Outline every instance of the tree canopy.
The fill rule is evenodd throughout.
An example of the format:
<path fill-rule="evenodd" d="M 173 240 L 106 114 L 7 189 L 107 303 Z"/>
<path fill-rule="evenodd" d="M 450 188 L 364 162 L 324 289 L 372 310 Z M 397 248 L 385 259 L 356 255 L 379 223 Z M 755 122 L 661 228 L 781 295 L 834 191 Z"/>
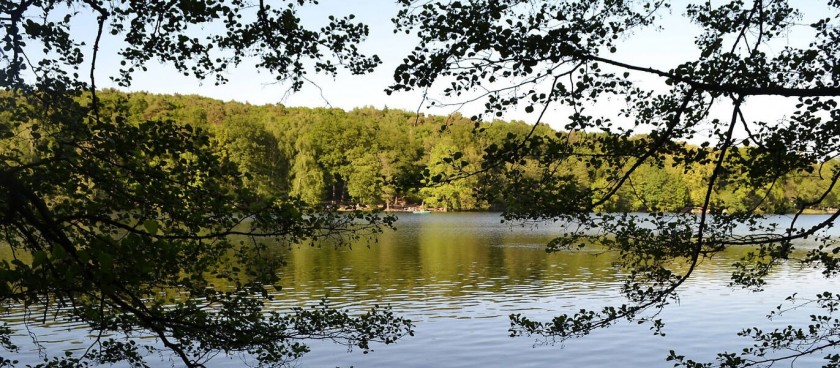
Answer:
<path fill-rule="evenodd" d="M 0 260 L 0 301 L 83 323 L 98 335 L 88 350 L 78 354 L 47 356 L 41 366 L 78 366 L 124 362 L 134 366 L 146 366 L 145 353 L 160 349 L 169 350 L 184 366 L 200 366 L 217 353 L 245 354 L 264 365 L 284 364 L 306 352 L 305 338 L 324 338 L 367 350 L 374 341 L 389 343 L 412 332 L 411 322 L 392 314 L 388 308 L 376 308 L 357 316 L 324 305 L 298 309 L 286 314 L 263 308 L 276 279 L 273 265 L 283 260 L 266 257 L 260 239 L 282 239 L 288 242 L 304 242 L 323 237 L 340 238 L 365 236 L 391 224 L 393 218 L 360 213 L 335 214 L 318 212 L 275 188 L 273 171 L 283 166 L 262 165 L 260 158 L 278 154 L 272 135 L 243 122 L 232 122 L 212 133 L 174 115 L 164 99 L 145 106 L 119 103 L 124 96 L 99 94 L 97 80 L 104 44 L 117 45 L 121 69 L 112 78 L 123 87 L 131 84 L 133 74 L 155 61 L 198 79 L 214 78 L 217 83 L 225 82 L 223 71 L 248 62 L 299 90 L 309 72 L 335 74 L 341 69 L 363 74 L 380 63 L 378 57 L 360 54 L 356 46 L 368 35 L 368 28 L 348 17 L 330 17 L 321 29 L 305 29 L 296 13 L 310 1 L 285 2 L 279 8 L 243 1 L 0 1 L 0 22 L 3 28 L 0 82 L 0 138 L 0 225 L 3 247 L 10 247 L 12 258 Z M 0 345 L 15 352 L 6 323 L 0 326 Z M 189 120 L 217 119 L 209 105 L 204 114 L 186 113 Z M 123 337 L 154 336 L 157 344 L 143 344 Z M 133 111 L 145 114 L 141 121 L 128 119 Z M 15 361 L 0 357 L 0 365 L 15 365 Z"/>
<path fill-rule="evenodd" d="M 418 115 L 414 112 L 387 109 L 359 108 L 349 111 L 337 109 L 288 107 L 276 104 L 259 106 L 236 102 L 222 102 L 199 96 L 133 93 L 105 90 L 98 93 L 104 109 L 127 111 L 124 117 L 130 124 L 138 124 L 154 116 L 167 117 L 177 122 L 207 130 L 214 150 L 234 163 L 244 175 L 243 185 L 263 195 L 279 196 L 290 192 L 312 205 L 353 206 L 403 208 L 424 204 L 428 207 L 455 210 L 498 210 L 511 209 L 525 203 L 507 193 L 529 186 L 531 195 L 539 195 L 541 190 L 556 190 L 562 183 L 540 182 L 542 167 L 533 157 L 526 157 L 519 176 L 513 179 L 506 170 L 487 171 L 470 177 L 466 174 L 480 170 L 482 165 L 496 158 L 484 154 L 487 148 L 503 147 L 527 136 L 533 127 L 521 121 L 483 121 L 478 132 L 471 120 L 457 114 L 449 116 Z M 702 204 L 705 185 L 698 177 L 712 169 L 712 163 L 688 166 L 666 153 L 662 166 L 653 163 L 642 165 L 631 177 L 633 185 L 624 186 L 609 201 L 594 209 L 599 212 L 683 212 L 693 210 Z M 795 212 L 797 201 L 818 196 L 829 178 L 811 174 L 780 177 L 772 196 L 765 196 L 762 188 L 747 188 L 739 185 L 746 177 L 733 177 L 715 189 L 720 198 L 713 205 L 722 211 L 734 212 L 753 207 L 758 212 L 783 214 Z M 603 187 L 608 180 L 608 171 L 579 159 L 559 162 L 569 183 L 592 190 Z M 604 154 L 595 142 L 607 135 L 602 132 L 576 132 L 573 139 L 592 144 L 587 154 Z M 815 213 L 840 207 L 839 189 L 835 188 L 823 201 L 808 208 Z M 532 135 L 547 139 L 564 133 L 541 124 Z M 737 146 L 740 161 L 750 162 L 749 150 Z M 833 160 L 820 164 L 828 171 L 839 162 Z M 647 139 L 647 134 L 630 136 L 634 140 Z M 442 183 L 434 181 L 434 177 L 453 179 Z M 689 143 L 681 143 L 691 149 L 699 148 Z M 585 193 L 591 202 L 594 192 Z"/>
<path fill-rule="evenodd" d="M 576 337 L 623 320 L 649 322 L 658 333 L 663 326 L 657 312 L 677 298 L 679 287 L 691 276 L 698 262 L 729 247 L 750 247 L 754 250 L 733 267 L 733 284 L 759 289 L 764 275 L 781 262 L 794 259 L 808 266 L 820 267 L 829 278 L 838 272 L 838 246 L 821 236 L 821 230 L 833 225 L 840 212 L 811 228 L 801 228 L 796 221 L 806 208 L 831 197 L 840 173 L 832 161 L 838 153 L 840 74 L 838 47 L 839 1 L 823 1 L 821 10 L 799 11 L 791 2 L 780 0 L 691 2 L 678 9 L 667 0 L 564 2 L 500 1 L 403 1 L 401 12 L 393 19 L 398 31 L 417 35 L 420 43 L 395 71 L 391 92 L 420 89 L 444 95 L 438 100 L 455 106 L 475 100 L 485 105 L 477 120 L 520 108 L 539 122 L 549 108 L 569 112 L 564 131 L 552 136 L 534 135 L 489 148 L 481 172 L 503 171 L 509 182 L 520 189 L 506 192 L 515 203 L 505 216 L 519 220 L 556 220 L 576 224 L 549 245 L 549 251 L 572 249 L 599 242 L 618 253 L 629 273 L 622 289 L 628 301 L 619 306 L 559 316 L 548 322 L 533 321 L 524 315 L 512 315 L 511 335 L 539 335 L 559 339 Z M 719 366 L 767 366 L 802 355 L 829 351 L 825 366 L 837 366 L 840 356 L 831 353 L 837 344 L 836 295 L 832 291 L 800 302 L 820 305 L 823 314 L 814 315 L 811 325 L 768 332 L 749 330 L 743 333 L 757 340 L 754 347 L 718 355 Z M 640 64 L 622 59 L 623 42 L 635 33 L 662 26 L 668 16 L 681 16 L 697 28 L 690 58 L 664 67 L 653 59 Z M 646 175 L 647 170 L 680 168 L 704 188 L 700 191 L 676 191 L 671 198 L 641 198 L 651 210 L 687 195 L 696 201 L 700 215 L 676 215 L 657 212 L 644 218 L 628 214 L 621 194 L 651 185 L 666 185 L 671 178 Z M 813 188 L 800 191 L 790 205 L 795 215 L 779 228 L 759 225 L 760 208 L 784 194 L 783 178 L 820 177 Z M 605 173 L 594 185 L 582 185 L 568 168 L 580 161 Z M 725 212 L 719 204 L 732 196 L 752 197 L 742 205 Z M 712 366 L 675 353 L 669 359 L 683 366 Z M 795 240 L 808 238 L 818 244 L 794 257 Z M 577 132 L 605 132 L 594 140 L 575 140 Z M 744 222 L 750 226 L 750 235 L 734 236 L 733 227 Z M 803 43 L 786 42 L 792 32 L 807 34 Z M 591 213 L 605 206 L 621 212 L 597 215 Z M 532 183 L 546 183 L 548 189 L 529 190 Z M 777 117 L 761 117 L 762 110 L 778 111 Z M 604 101 L 620 104 L 620 108 L 605 108 Z"/>

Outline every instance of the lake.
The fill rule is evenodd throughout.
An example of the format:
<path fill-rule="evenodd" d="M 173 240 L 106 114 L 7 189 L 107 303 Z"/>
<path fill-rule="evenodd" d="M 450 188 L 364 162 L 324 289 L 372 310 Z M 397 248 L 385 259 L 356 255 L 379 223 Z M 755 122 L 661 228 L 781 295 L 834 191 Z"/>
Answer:
<path fill-rule="evenodd" d="M 611 255 L 589 251 L 546 254 L 544 245 L 561 230 L 554 224 L 520 226 L 500 222 L 499 213 L 435 213 L 425 215 L 401 214 L 396 231 L 387 231 L 375 242 L 359 241 L 350 248 L 296 246 L 284 251 L 288 264 L 280 270 L 283 289 L 271 307 L 281 309 L 318 303 L 324 297 L 334 306 L 360 311 L 374 304 L 390 304 L 396 313 L 414 320 L 416 336 L 405 338 L 392 345 L 376 345 L 370 354 L 325 342 L 312 342 L 312 352 L 296 363 L 303 367 L 544 367 L 549 366 L 572 367 L 673 367 L 665 358 L 672 349 L 695 360 L 712 361 L 716 352 L 737 351 L 751 343 L 735 334 L 742 328 L 754 326 L 770 329 L 793 323 L 807 325 L 808 310 L 802 310 L 770 321 L 764 316 L 792 293 L 809 296 L 825 290 L 835 291 L 833 280 L 824 279 L 818 270 L 804 269 L 794 263 L 782 265 L 768 277 L 766 291 L 759 294 L 727 286 L 735 254 L 725 254 L 705 261 L 681 290 L 679 304 L 671 304 L 662 314 L 666 336 L 654 336 L 648 326 L 623 322 L 580 339 L 545 345 L 533 337 L 509 337 L 509 315 L 516 312 L 543 322 L 560 313 L 572 313 L 583 307 L 594 308 L 623 303 L 618 291 L 622 276 Z M 57 323 L 49 328 L 33 331 L 53 349 L 74 350 L 85 349 L 84 337 L 88 332 L 73 324 Z M 243 364 L 240 358 L 217 357 L 210 366 L 237 367 Z M 19 358 L 24 362 L 38 362 L 38 351 L 23 351 Z M 159 366 L 171 366 L 169 358 L 149 357 L 149 362 Z M 16 340 L 26 347 L 27 332 L 18 325 Z M 820 361 L 820 357 L 797 360 L 799 366 L 814 366 Z M 815 223 L 827 217 L 814 214 L 799 221 Z M 20 319 L 12 315 L 12 324 Z M 796 246 L 808 247 L 807 241 Z"/>

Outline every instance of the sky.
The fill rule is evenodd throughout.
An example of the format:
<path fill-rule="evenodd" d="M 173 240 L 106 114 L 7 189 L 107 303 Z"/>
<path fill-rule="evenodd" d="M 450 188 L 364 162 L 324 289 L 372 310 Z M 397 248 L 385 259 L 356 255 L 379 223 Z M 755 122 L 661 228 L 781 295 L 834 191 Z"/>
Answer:
<path fill-rule="evenodd" d="M 455 108 L 429 108 L 429 104 L 424 102 L 421 92 L 398 92 L 389 96 L 383 90 L 393 82 L 393 71 L 416 44 L 415 37 L 402 33 L 394 34 L 391 19 L 399 11 L 395 0 L 321 0 L 318 5 L 303 7 L 300 16 L 307 26 L 316 29 L 325 24 L 329 15 L 340 16 L 354 14 L 357 20 L 370 26 L 370 37 L 359 47 L 363 51 L 376 54 L 384 61 L 373 73 L 355 77 L 346 71 L 340 72 L 336 78 L 324 75 L 309 74 L 308 78 L 316 84 L 306 84 L 304 90 L 288 95 L 288 85 L 275 83 L 267 72 L 259 72 L 246 64 L 225 73 L 230 82 L 221 86 L 215 86 L 212 80 L 202 82 L 190 77 L 181 76 L 171 68 L 152 63 L 147 73 L 137 73 L 130 90 L 164 93 L 197 94 L 227 101 L 231 100 L 256 104 L 268 104 L 281 103 L 287 106 L 334 107 L 349 110 L 358 107 L 392 108 L 441 115 L 446 115 L 455 112 Z M 690 57 L 691 48 L 679 48 L 674 45 L 691 44 L 692 40 L 684 25 L 670 24 L 667 28 L 679 28 L 679 32 L 655 32 L 639 35 L 628 41 L 619 56 L 640 64 L 652 66 L 647 61 L 656 60 L 656 65 L 675 65 L 680 61 Z M 522 120 L 533 124 L 537 116 L 519 111 L 511 111 L 501 118 L 505 120 Z M 468 116 L 481 113 L 482 104 L 473 104 L 456 111 Z M 557 122 L 564 121 L 568 111 L 559 112 L 553 110 L 548 113 L 548 120 Z M 98 77 L 98 81 L 106 81 L 107 68 L 102 68 L 103 77 Z M 118 87 L 114 84 L 108 85 L 98 82 L 101 87 Z M 116 65 L 118 59 L 113 59 L 112 65 Z"/>
<path fill-rule="evenodd" d="M 422 101 L 421 95 L 416 93 L 404 93 L 388 96 L 383 91 L 393 80 L 393 70 L 412 49 L 415 42 L 413 37 L 402 34 L 394 34 L 390 19 L 399 11 L 394 0 L 323 0 L 314 6 L 308 5 L 301 10 L 300 18 L 312 29 L 317 29 L 326 24 L 328 15 L 342 16 L 352 14 L 356 16 L 355 20 L 369 25 L 370 33 L 368 40 L 360 45 L 360 49 L 368 54 L 377 54 L 384 62 L 373 73 L 361 76 L 355 76 L 342 69 L 336 78 L 324 75 L 309 74 L 308 78 L 317 84 L 307 84 L 302 91 L 287 95 L 289 84 L 277 84 L 267 72 L 260 73 L 247 64 L 232 70 L 226 74 L 230 82 L 222 86 L 214 86 L 212 80 L 202 83 L 193 78 L 182 76 L 168 68 L 157 65 L 150 68 L 149 72 L 137 75 L 130 90 L 163 93 L 198 94 L 223 100 L 232 100 L 257 104 L 268 104 L 281 103 L 288 106 L 333 107 L 345 109 L 367 106 L 416 110 Z"/>
<path fill-rule="evenodd" d="M 373 73 L 356 77 L 345 71 L 340 71 L 337 77 L 311 74 L 307 77 L 315 84 L 307 84 L 302 91 L 288 95 L 288 85 L 275 83 L 271 75 L 265 72 L 261 73 L 247 63 L 226 73 L 229 83 L 216 87 L 211 80 L 203 82 L 178 74 L 171 68 L 151 63 L 148 72 L 137 74 L 129 91 L 145 91 L 155 93 L 197 94 L 226 101 L 237 101 L 255 104 L 270 104 L 281 103 L 287 106 L 334 107 L 348 110 L 359 107 L 392 108 L 439 115 L 446 115 L 457 111 L 468 117 L 483 110 L 480 103 L 466 106 L 458 110 L 452 107 L 429 109 L 419 92 L 399 92 L 389 96 L 383 91 L 392 81 L 393 70 L 417 43 L 413 36 L 394 33 L 391 19 L 399 10 L 394 0 L 321 0 L 318 5 L 303 7 L 300 16 L 306 25 L 316 29 L 325 24 L 329 15 L 343 16 L 354 13 L 357 20 L 370 26 L 370 37 L 359 47 L 364 52 L 377 54 L 383 62 Z M 697 57 L 699 52 L 692 44 L 698 29 L 682 16 L 687 1 L 676 0 L 670 15 L 663 19 L 663 30 L 645 30 L 623 40 L 615 59 L 641 66 L 667 69 Z M 106 76 L 116 70 L 118 59 L 113 56 L 118 44 L 106 45 L 97 78 L 99 87 L 118 87 L 107 82 Z M 778 119 L 784 115 L 783 107 L 770 99 L 753 103 L 758 120 Z M 543 121 L 560 130 L 569 111 L 561 109 L 549 109 Z M 806 16 L 825 15 L 817 0 L 792 0 L 795 6 L 805 6 Z M 532 124 L 537 120 L 537 113 L 528 114 L 521 110 L 512 110 L 501 117 L 505 120 L 521 120 Z M 662 80 L 635 72 L 631 77 L 646 84 L 664 86 Z M 805 42 L 798 33 L 794 33 L 776 47 Z"/>

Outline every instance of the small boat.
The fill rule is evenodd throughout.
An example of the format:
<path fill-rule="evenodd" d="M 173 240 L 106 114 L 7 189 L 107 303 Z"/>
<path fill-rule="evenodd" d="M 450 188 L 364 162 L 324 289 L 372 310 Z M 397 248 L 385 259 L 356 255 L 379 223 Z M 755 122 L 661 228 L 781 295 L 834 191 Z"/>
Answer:
<path fill-rule="evenodd" d="M 411 213 L 416 214 L 429 214 L 432 212 L 428 210 L 416 210 Z"/>

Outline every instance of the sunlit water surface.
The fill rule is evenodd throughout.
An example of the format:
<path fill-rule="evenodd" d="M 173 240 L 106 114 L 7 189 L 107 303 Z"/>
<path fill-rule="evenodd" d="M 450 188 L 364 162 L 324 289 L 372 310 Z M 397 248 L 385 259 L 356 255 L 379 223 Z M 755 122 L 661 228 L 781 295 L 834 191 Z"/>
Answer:
<path fill-rule="evenodd" d="M 712 361 L 718 351 L 737 351 L 751 343 L 735 334 L 744 327 L 757 326 L 768 329 L 794 324 L 807 325 L 807 309 L 768 321 L 765 315 L 792 293 L 810 296 L 823 291 L 836 291 L 832 280 L 824 279 L 818 270 L 804 269 L 795 264 L 785 264 L 769 277 L 765 292 L 759 293 L 728 287 L 730 265 L 738 258 L 735 253 L 706 260 L 680 292 L 680 303 L 671 305 L 660 316 L 666 323 L 665 336 L 654 336 L 648 326 L 624 322 L 577 340 L 551 344 L 529 337 L 509 338 L 509 315 L 516 312 L 538 320 L 548 320 L 559 313 L 573 313 L 579 309 L 621 304 L 624 300 L 617 294 L 622 275 L 610 254 L 586 251 L 546 254 L 544 244 L 562 230 L 555 224 L 521 226 L 502 223 L 498 214 L 458 214 L 438 213 L 426 215 L 401 214 L 397 231 L 383 233 L 376 242 L 360 242 L 349 248 L 294 246 L 286 253 L 287 264 L 281 271 L 283 288 L 271 308 L 281 309 L 314 304 L 325 298 L 334 306 L 361 311 L 375 304 L 392 306 L 396 313 L 414 320 L 416 336 L 405 338 L 392 345 L 376 345 L 370 354 L 326 342 L 311 342 L 312 352 L 294 364 L 304 367 L 603 367 L 672 367 L 665 359 L 670 349 L 696 360 Z M 24 316 L 16 313 L 8 320 L 16 330 L 15 341 L 28 348 L 31 332 L 55 354 L 63 350 L 86 350 L 88 331 L 81 325 L 60 322 L 30 331 L 21 326 Z M 216 357 L 209 366 L 238 367 L 246 363 L 240 358 Z M 14 358 L 30 363 L 39 363 L 41 352 L 29 348 Z M 153 366 L 179 366 L 170 356 L 147 358 Z M 821 356 L 796 361 L 802 367 L 818 365 Z M 826 216 L 805 216 L 803 225 L 824 220 Z M 807 241 L 796 246 L 808 247 Z"/>

